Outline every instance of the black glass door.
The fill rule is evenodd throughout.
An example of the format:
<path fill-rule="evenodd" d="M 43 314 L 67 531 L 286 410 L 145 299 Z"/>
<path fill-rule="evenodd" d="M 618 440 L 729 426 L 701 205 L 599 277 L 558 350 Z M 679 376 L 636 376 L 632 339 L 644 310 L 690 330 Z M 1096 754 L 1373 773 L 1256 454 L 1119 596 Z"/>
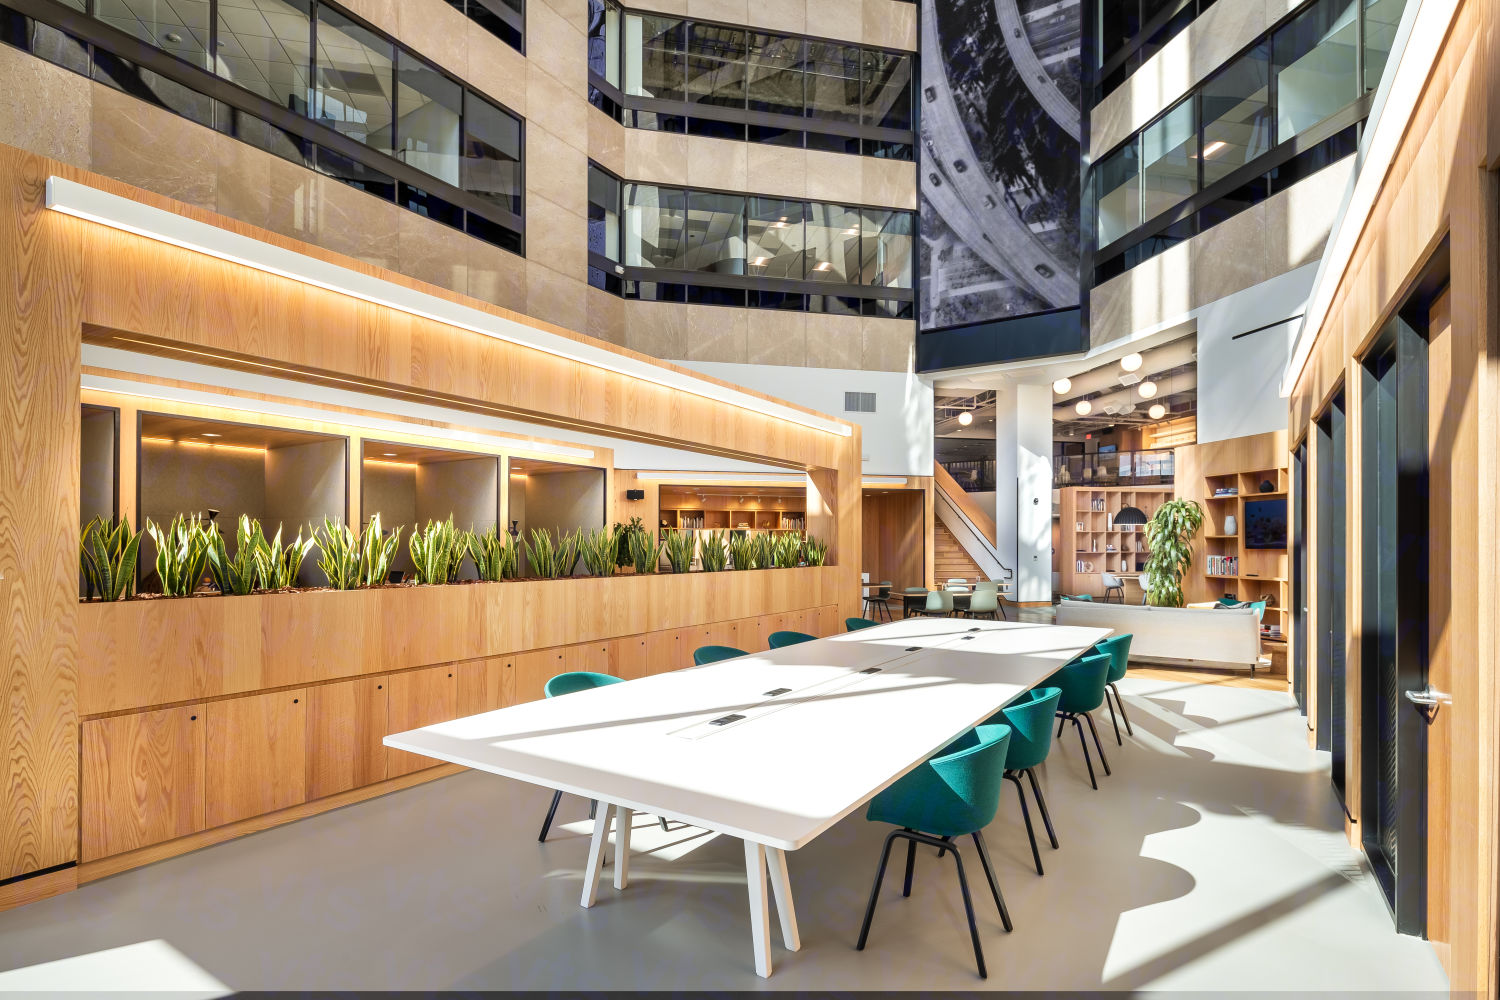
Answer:
<path fill-rule="evenodd" d="M 1343 802 L 1345 785 L 1346 737 L 1345 671 L 1346 647 L 1346 439 L 1344 395 L 1340 390 L 1316 423 L 1316 565 L 1318 678 L 1317 691 L 1317 748 L 1331 752 L 1333 785 Z"/>
<path fill-rule="evenodd" d="M 1300 712 L 1305 716 L 1307 711 L 1306 680 L 1307 654 L 1306 616 L 1307 518 L 1306 500 L 1307 444 L 1304 440 L 1294 451 L 1292 461 L 1292 509 L 1293 533 L 1291 560 L 1292 690 Z"/>

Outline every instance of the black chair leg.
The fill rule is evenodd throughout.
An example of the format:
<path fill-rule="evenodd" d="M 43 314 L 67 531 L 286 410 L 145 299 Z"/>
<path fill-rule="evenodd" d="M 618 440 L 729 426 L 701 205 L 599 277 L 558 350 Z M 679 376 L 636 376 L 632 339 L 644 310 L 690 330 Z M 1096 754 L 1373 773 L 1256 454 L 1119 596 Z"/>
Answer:
<path fill-rule="evenodd" d="M 913 840 L 908 840 L 905 874 L 903 890 L 903 896 L 910 897 L 914 871 L 915 852 L 916 842 Z"/>
<path fill-rule="evenodd" d="M 1105 695 L 1105 701 L 1109 709 L 1117 740 L 1117 745 L 1123 745 L 1119 724 L 1110 690 L 1106 686 Z"/>
<path fill-rule="evenodd" d="M 549 809 L 547 813 L 538 838 L 538 842 L 545 842 L 547 837 L 562 795 L 562 791 L 558 790 L 554 794 Z"/>
<path fill-rule="evenodd" d="M 1112 773 L 1098 736 L 1095 724 L 1090 713 L 1082 713 L 1093 736 L 1094 743 L 1102 762 L 1106 775 L 1111 775 Z"/>
<path fill-rule="evenodd" d="M 1129 720 L 1122 696 L 1116 684 L 1112 683 L 1107 686 L 1113 691 L 1116 703 L 1118 705 L 1121 717 L 1125 724 L 1127 734 L 1133 735 L 1133 729 Z"/>
<path fill-rule="evenodd" d="M 1004 777 L 1015 784 L 1036 868 L 1038 876 L 1044 875 L 1043 865 L 1041 861 L 1027 802 L 1019 775 L 1013 772 L 1007 772 Z"/>
<path fill-rule="evenodd" d="M 1059 723 L 1058 731 L 1056 736 L 1059 740 L 1062 736 L 1069 717 L 1067 715 L 1059 713 L 1058 715 Z"/>
<path fill-rule="evenodd" d="M 975 843 L 1004 927 L 1007 932 L 1013 931 L 1013 925 L 1003 898 L 988 855 L 987 846 L 981 833 L 976 831 L 971 835 Z"/>
<path fill-rule="evenodd" d="M 596 818 L 597 806 L 598 805 L 597 800 L 590 799 L 590 811 L 589 816 L 590 820 L 594 820 Z"/>
<path fill-rule="evenodd" d="M 958 872 L 959 880 L 967 917 L 979 975 L 981 979 L 987 979 L 987 973 L 972 902 L 961 856 L 955 846 L 953 852 Z"/>
<path fill-rule="evenodd" d="M 659 816 L 659 820 L 661 827 L 664 832 L 670 832 L 667 820 L 664 816 Z"/>
<path fill-rule="evenodd" d="M 1092 765 L 1087 742 L 1087 738 L 1084 733 L 1082 723 L 1075 714 L 1072 719 L 1079 736 L 1081 746 L 1084 753 L 1090 779 L 1093 789 L 1097 790 L 1098 788 L 1096 777 Z"/>
<path fill-rule="evenodd" d="M 1048 810 L 1033 769 L 1027 769 L 1026 773 L 1046 827 L 1052 847 L 1055 851 L 1060 846 Z"/>
<path fill-rule="evenodd" d="M 896 830 L 889 834 L 885 842 L 881 858 L 857 944 L 857 950 L 863 950 L 866 944 L 875 909 L 891 849 L 896 838 L 900 836 L 902 831 Z"/>

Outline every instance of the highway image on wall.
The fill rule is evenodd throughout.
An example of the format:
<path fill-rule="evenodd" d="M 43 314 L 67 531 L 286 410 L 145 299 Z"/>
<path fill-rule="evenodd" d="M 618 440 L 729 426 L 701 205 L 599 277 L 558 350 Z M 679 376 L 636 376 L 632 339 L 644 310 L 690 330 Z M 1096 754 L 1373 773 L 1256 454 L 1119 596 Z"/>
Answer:
<path fill-rule="evenodd" d="M 1078 0 L 922 0 L 920 328 L 934 330 L 1004 319 L 1079 303 L 1080 89 L 1081 6 Z"/>

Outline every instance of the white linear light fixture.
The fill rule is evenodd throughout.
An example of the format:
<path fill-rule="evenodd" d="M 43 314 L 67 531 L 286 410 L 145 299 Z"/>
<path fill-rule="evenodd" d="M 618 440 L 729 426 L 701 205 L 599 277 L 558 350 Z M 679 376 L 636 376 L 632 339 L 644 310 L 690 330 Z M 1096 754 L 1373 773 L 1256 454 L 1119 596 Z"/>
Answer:
<path fill-rule="evenodd" d="M 771 484 L 790 483 L 803 484 L 806 480 L 806 474 L 789 471 L 783 474 L 779 473 L 749 472 L 741 473 L 641 471 L 634 474 L 638 480 L 688 484 L 693 483 Z"/>
<path fill-rule="evenodd" d="M 626 357 L 432 295 L 69 180 L 54 175 L 47 180 L 46 205 L 51 210 L 291 280 L 555 356 L 839 436 L 852 436 L 852 426 L 680 373 L 668 371 L 646 361 Z"/>

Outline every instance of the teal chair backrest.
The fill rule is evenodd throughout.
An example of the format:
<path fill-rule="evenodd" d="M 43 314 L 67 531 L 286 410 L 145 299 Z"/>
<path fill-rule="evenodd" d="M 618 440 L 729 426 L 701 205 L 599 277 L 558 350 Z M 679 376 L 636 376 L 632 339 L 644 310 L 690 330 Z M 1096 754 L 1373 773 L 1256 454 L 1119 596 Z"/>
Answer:
<path fill-rule="evenodd" d="M 695 649 L 693 655 L 694 665 L 703 665 L 748 655 L 745 651 L 732 647 L 717 645 L 709 645 Z"/>
<path fill-rule="evenodd" d="M 1007 770 L 1018 771 L 1038 766 L 1046 760 L 1052 746 L 1054 718 L 1063 691 L 1056 687 L 1044 687 L 1032 690 L 1025 701 L 1004 708 L 990 723 L 1005 722 L 1012 730 L 1005 766 Z"/>
<path fill-rule="evenodd" d="M 1119 634 L 1101 641 L 1095 645 L 1093 651 L 1111 656 L 1111 665 L 1107 677 L 1107 683 L 1116 683 L 1125 677 L 1127 672 L 1130 646 L 1133 638 L 1133 634 Z"/>
<path fill-rule="evenodd" d="M 1258 622 L 1263 620 L 1264 615 L 1268 602 L 1262 599 L 1261 601 L 1251 602 L 1251 607 L 1255 610 Z"/>
<path fill-rule="evenodd" d="M 771 649 L 776 649 L 816 640 L 815 636 L 795 631 L 776 631 L 769 635 L 768 642 Z"/>
<path fill-rule="evenodd" d="M 997 811 L 1011 732 L 1010 726 L 984 724 L 967 733 L 870 800 L 866 818 L 938 836 L 962 836 L 981 830 L 993 821 Z"/>
<path fill-rule="evenodd" d="M 998 592 L 990 590 L 976 590 L 970 598 L 969 609 L 971 613 L 987 613 L 996 611 L 998 607 Z"/>
<path fill-rule="evenodd" d="M 547 698 L 560 696 L 594 688 L 606 686 L 622 682 L 622 678 L 600 673 L 579 671 L 562 673 L 549 679 L 544 686 L 544 693 Z"/>
<path fill-rule="evenodd" d="M 934 613 L 950 613 L 954 610 L 953 599 L 953 593 L 949 591 L 932 591 L 927 594 L 925 610 Z"/>
<path fill-rule="evenodd" d="M 845 623 L 847 631 L 851 632 L 875 626 L 880 623 L 861 617 L 852 617 L 846 619 Z"/>
<path fill-rule="evenodd" d="M 1221 597 L 1217 603 L 1218 607 L 1225 608 L 1248 607 L 1255 611 L 1258 621 L 1263 620 L 1264 614 L 1268 604 L 1266 600 L 1244 603 Z"/>
<path fill-rule="evenodd" d="M 1088 594 L 1080 594 L 1078 595 L 1064 595 L 1061 600 L 1080 601 L 1092 602 L 1092 596 Z"/>
<path fill-rule="evenodd" d="M 1054 674 L 1044 683 L 1061 689 L 1058 711 L 1079 713 L 1090 712 L 1100 707 L 1103 703 L 1108 674 L 1113 661 L 1109 655 L 1100 653 L 1087 653 Z"/>

